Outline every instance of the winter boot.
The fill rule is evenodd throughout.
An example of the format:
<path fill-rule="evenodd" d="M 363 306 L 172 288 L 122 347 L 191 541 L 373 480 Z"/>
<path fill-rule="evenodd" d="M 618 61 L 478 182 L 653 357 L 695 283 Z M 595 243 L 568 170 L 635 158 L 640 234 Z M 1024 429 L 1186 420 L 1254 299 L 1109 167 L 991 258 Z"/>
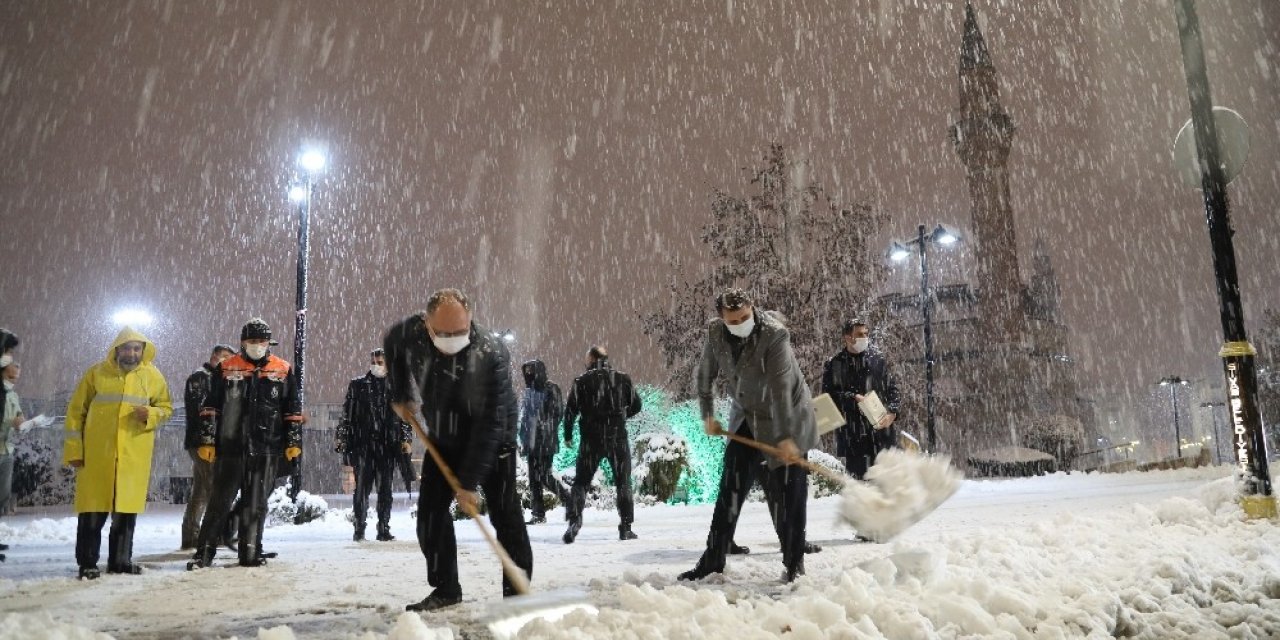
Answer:
<path fill-rule="evenodd" d="M 722 570 L 713 570 L 706 567 L 701 562 L 693 569 L 682 573 L 677 576 L 678 580 L 685 581 L 696 581 L 707 577 L 715 573 L 722 573 Z"/>
<path fill-rule="evenodd" d="M 454 595 L 450 594 L 441 594 L 438 589 L 418 603 L 412 603 L 406 606 L 406 611 L 421 612 L 425 612 L 437 610 L 458 604 L 462 601 L 461 594 Z"/>
<path fill-rule="evenodd" d="M 115 574 L 138 575 L 142 574 L 143 570 L 141 566 L 133 563 L 126 564 L 120 564 L 113 566 L 109 566 L 107 572 L 109 574 Z"/>
<path fill-rule="evenodd" d="M 540 515 L 536 514 L 531 516 L 531 519 L 525 523 L 529 525 L 543 524 L 546 523 L 545 515 Z"/>
<path fill-rule="evenodd" d="M 361 525 L 356 525 L 353 535 L 353 541 L 358 542 L 364 541 L 366 539 L 365 534 L 365 526 Z"/>
<path fill-rule="evenodd" d="M 216 547 L 212 546 L 207 546 L 198 550 L 192 560 L 187 563 L 187 570 L 190 571 L 199 568 L 206 568 L 211 566 L 216 552 Z"/>
<path fill-rule="evenodd" d="M 799 577 L 805 575 L 805 571 L 803 559 L 794 565 L 786 568 L 784 576 L 784 581 L 788 583 L 794 582 Z"/>
<path fill-rule="evenodd" d="M 810 542 L 806 542 L 804 549 L 804 554 L 814 554 L 822 552 L 822 547 L 816 544 Z"/>
<path fill-rule="evenodd" d="M 389 529 L 389 524 L 383 523 L 379 523 L 377 529 L 378 531 L 376 537 L 376 541 L 394 541 L 395 537 L 391 533 Z"/>
<path fill-rule="evenodd" d="M 624 524 L 619 526 L 619 539 L 623 541 L 632 540 L 639 538 L 631 529 L 630 524 Z"/>
<path fill-rule="evenodd" d="M 569 526 L 563 536 L 563 540 L 565 544 L 570 544 L 574 542 L 581 528 L 581 522 L 570 522 Z"/>
<path fill-rule="evenodd" d="M 749 547 L 736 544 L 736 542 L 731 542 L 728 552 L 729 555 L 748 555 L 750 551 Z"/>
<path fill-rule="evenodd" d="M 78 575 L 79 579 L 84 580 L 94 580 L 100 577 L 101 573 L 98 567 L 96 566 L 88 566 L 80 567 Z"/>

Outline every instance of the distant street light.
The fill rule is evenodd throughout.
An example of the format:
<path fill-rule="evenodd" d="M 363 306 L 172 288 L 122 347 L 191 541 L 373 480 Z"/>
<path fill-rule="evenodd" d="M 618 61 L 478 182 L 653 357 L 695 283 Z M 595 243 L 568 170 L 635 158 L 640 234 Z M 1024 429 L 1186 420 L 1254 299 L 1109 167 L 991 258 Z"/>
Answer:
<path fill-rule="evenodd" d="M 119 310 L 113 314 L 112 321 L 114 324 L 135 327 L 149 326 L 154 320 L 153 316 L 148 312 L 142 309 L 128 308 Z"/>
<path fill-rule="evenodd" d="M 1216 464 L 1222 465 L 1221 439 L 1219 435 L 1218 420 L 1218 413 L 1216 408 L 1221 407 L 1225 407 L 1225 402 L 1218 402 L 1203 402 L 1199 404 L 1200 408 L 1209 408 L 1213 426 L 1213 438 L 1215 442 L 1215 451 L 1217 460 Z"/>
<path fill-rule="evenodd" d="M 1177 449 L 1177 457 L 1182 458 L 1182 446 L 1180 432 L 1179 414 L 1177 400 L 1177 391 L 1178 387 L 1187 385 L 1188 382 L 1176 376 L 1166 376 L 1159 381 L 1159 386 L 1166 386 L 1170 387 L 1172 409 L 1173 413 L 1173 421 L 1175 433 L 1175 445 Z"/>
<path fill-rule="evenodd" d="M 949 246 L 959 242 L 959 235 L 940 224 L 930 234 L 926 235 L 926 225 L 919 225 L 917 238 L 903 242 L 896 241 L 892 243 L 888 255 L 891 261 L 902 262 L 911 256 L 911 246 L 917 247 L 920 257 L 921 289 L 921 304 L 923 320 L 924 350 L 926 389 L 926 447 L 928 452 L 936 452 L 937 448 L 933 370 L 934 362 L 932 327 L 932 310 L 933 302 L 928 279 L 928 245 L 932 243 Z"/>
<path fill-rule="evenodd" d="M 1248 518 L 1276 518 L 1277 506 L 1272 488 L 1266 439 L 1258 403 L 1255 347 L 1248 342 L 1238 279 L 1227 185 L 1230 178 L 1226 169 L 1214 115 L 1199 21 L 1193 0 L 1175 0 L 1174 5 L 1189 100 L 1204 207 L 1212 250 L 1214 273 L 1219 299 L 1224 343 L 1219 352 L 1223 362 L 1235 463 L 1243 479 L 1241 483 L 1241 506 Z"/>
<path fill-rule="evenodd" d="M 317 150 L 306 150 L 298 157 L 298 164 L 302 169 L 300 182 L 293 183 L 289 190 L 289 199 L 297 205 L 299 217 L 296 298 L 294 366 L 297 372 L 297 396 L 299 404 L 305 413 L 305 367 L 309 240 L 309 215 L 315 175 L 326 166 L 325 156 Z M 301 488 L 302 477 L 300 461 L 295 460 L 291 475 L 292 479 L 290 497 L 295 500 Z"/>

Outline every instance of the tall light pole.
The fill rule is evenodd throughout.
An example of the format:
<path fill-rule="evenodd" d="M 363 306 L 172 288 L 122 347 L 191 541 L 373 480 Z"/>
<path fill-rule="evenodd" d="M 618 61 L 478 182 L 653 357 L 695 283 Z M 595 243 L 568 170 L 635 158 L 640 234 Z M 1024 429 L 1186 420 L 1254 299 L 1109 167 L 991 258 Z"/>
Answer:
<path fill-rule="evenodd" d="M 299 217 L 297 267 L 294 357 L 297 385 L 296 394 L 300 405 L 305 413 L 305 379 L 306 323 L 308 283 L 309 235 L 309 215 L 315 176 L 325 167 L 326 157 L 317 150 L 306 150 L 298 157 L 298 165 L 301 170 L 301 182 L 292 185 L 289 192 L 290 200 L 297 204 Z M 295 500 L 301 488 L 302 477 L 300 461 L 295 461 L 291 475 L 292 479 L 290 495 Z"/>
<path fill-rule="evenodd" d="M 926 225 L 919 225 L 917 237 L 904 243 L 894 242 L 890 249 L 889 256 L 892 261 L 899 262 L 906 260 L 911 254 L 909 247 L 914 246 L 918 248 L 921 279 L 921 302 L 923 325 L 926 390 L 926 447 L 929 452 L 936 452 L 937 448 L 934 389 L 934 361 L 932 327 L 932 310 L 933 302 L 928 280 L 928 246 L 932 243 L 948 246 L 957 243 L 960 236 L 939 224 L 932 233 L 926 234 Z"/>
<path fill-rule="evenodd" d="M 1235 461 L 1243 481 L 1241 505 L 1248 518 L 1276 518 L 1277 510 L 1268 464 L 1267 444 L 1259 409 L 1255 363 L 1256 349 L 1248 342 L 1238 281 L 1227 190 L 1228 177 L 1224 169 L 1208 79 L 1198 17 L 1192 0 L 1176 0 L 1174 4 L 1190 106 L 1206 219 L 1210 237 L 1224 339 L 1219 355 L 1223 360 Z"/>
<path fill-rule="evenodd" d="M 1173 420 L 1175 435 L 1175 444 L 1177 451 L 1177 457 L 1182 458 L 1182 448 L 1181 444 L 1179 416 L 1177 400 L 1177 387 L 1188 385 L 1188 382 L 1176 376 L 1166 376 L 1159 381 L 1159 386 L 1169 386 L 1173 416 Z"/>
<path fill-rule="evenodd" d="M 1215 452 L 1218 465 L 1222 464 L 1221 440 L 1219 434 L 1217 414 L 1217 408 L 1226 406 L 1224 402 L 1202 402 L 1199 406 L 1202 408 L 1209 408 L 1213 426 L 1213 438 L 1215 441 Z"/>

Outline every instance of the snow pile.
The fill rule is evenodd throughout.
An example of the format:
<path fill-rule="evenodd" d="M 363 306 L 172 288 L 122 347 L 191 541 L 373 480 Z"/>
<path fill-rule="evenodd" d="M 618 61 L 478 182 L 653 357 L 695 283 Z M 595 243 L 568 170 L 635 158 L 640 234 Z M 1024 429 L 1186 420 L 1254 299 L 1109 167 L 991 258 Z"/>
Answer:
<path fill-rule="evenodd" d="M 5 520 L 0 520 L 0 540 L 6 543 L 30 541 L 54 541 L 75 542 L 78 521 L 76 517 L 68 517 L 59 519 L 41 518 L 33 521 L 25 526 L 15 527 L 5 524 Z"/>
<path fill-rule="evenodd" d="M 850 479 L 843 492 L 842 517 L 863 536 L 881 542 L 891 539 L 935 509 L 959 488 L 963 476 L 951 466 L 948 456 L 924 456 L 896 449 L 888 449 L 879 454 L 874 465 L 866 472 L 865 483 Z"/>
<path fill-rule="evenodd" d="M 31 614 L 12 613 L 0 616 L 0 639 L 49 640 L 113 640 L 112 636 L 74 625 L 57 622 L 48 612 Z"/>

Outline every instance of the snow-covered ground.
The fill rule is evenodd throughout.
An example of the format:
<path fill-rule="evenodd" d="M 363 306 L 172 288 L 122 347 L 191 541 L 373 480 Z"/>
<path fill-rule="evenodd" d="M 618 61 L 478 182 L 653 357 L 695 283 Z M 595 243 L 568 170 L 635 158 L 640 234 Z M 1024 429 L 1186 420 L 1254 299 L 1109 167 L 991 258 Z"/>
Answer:
<path fill-rule="evenodd" d="M 636 541 L 618 542 L 616 513 L 587 510 L 585 527 L 574 545 L 561 543 L 562 523 L 532 526 L 535 590 L 585 587 L 599 614 L 574 613 L 557 623 L 534 622 L 523 630 L 532 637 L 605 638 L 1014 638 L 1136 637 L 1141 638 L 1280 638 L 1280 529 L 1274 521 L 1244 521 L 1224 467 L 1121 475 L 1059 475 L 1021 480 L 968 481 L 948 503 L 889 544 L 856 543 L 837 522 L 840 497 L 815 500 L 810 503 L 809 537 L 825 549 L 807 558 L 807 576 L 784 586 L 779 550 L 763 503 L 748 503 L 736 539 L 753 553 L 730 559 L 727 574 L 698 583 L 679 583 L 674 576 L 696 563 L 706 532 L 712 506 L 637 508 Z M 430 592 L 404 497 L 393 517 L 394 542 L 350 542 L 351 526 L 341 518 L 267 530 L 266 546 L 281 556 L 267 567 L 184 571 L 186 556 L 175 551 L 181 513 L 174 508 L 151 509 L 139 519 L 135 557 L 152 568 L 141 576 L 106 576 L 90 583 L 74 580 L 74 518 L 21 515 L 0 520 L 0 541 L 10 542 L 9 561 L 0 566 L 0 638 L 166 638 L 186 637 L 410 639 L 483 635 L 479 621 L 499 598 L 499 567 L 471 522 L 457 522 L 465 602 L 447 611 L 420 615 L 404 613 L 404 606 Z"/>

